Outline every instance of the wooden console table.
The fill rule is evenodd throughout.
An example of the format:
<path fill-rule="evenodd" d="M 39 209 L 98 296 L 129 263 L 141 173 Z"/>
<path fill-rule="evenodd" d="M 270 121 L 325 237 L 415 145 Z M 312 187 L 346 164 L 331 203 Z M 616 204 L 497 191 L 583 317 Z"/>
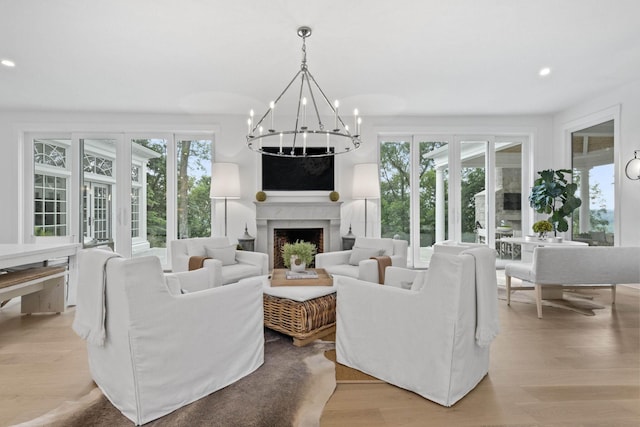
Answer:
<path fill-rule="evenodd" d="M 75 299 L 77 287 L 77 270 L 76 255 L 80 245 L 76 243 L 52 244 L 45 244 L 35 243 L 33 244 L 0 244 L 0 270 L 15 268 L 36 264 L 44 265 L 50 260 L 58 258 L 68 258 L 68 287 L 64 293 L 65 297 L 63 304 L 70 305 L 75 305 Z"/>

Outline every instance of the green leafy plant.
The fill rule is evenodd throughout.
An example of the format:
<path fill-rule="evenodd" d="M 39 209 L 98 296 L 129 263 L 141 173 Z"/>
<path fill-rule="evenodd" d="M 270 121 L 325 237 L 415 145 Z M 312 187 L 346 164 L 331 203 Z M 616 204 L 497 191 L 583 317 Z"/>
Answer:
<path fill-rule="evenodd" d="M 311 243 L 297 240 L 295 243 L 286 243 L 283 245 L 281 250 L 284 264 L 286 268 L 290 268 L 291 256 L 294 255 L 298 256 L 299 259 L 307 265 L 311 264 L 316 253 L 316 245 Z"/>
<path fill-rule="evenodd" d="M 571 174 L 571 171 L 567 169 L 561 169 L 557 170 L 549 169 L 537 172 L 541 176 L 536 179 L 530 193 L 529 198 L 530 206 L 538 213 L 550 214 L 548 220 L 553 226 L 554 236 L 558 231 L 563 232 L 568 231 L 569 225 L 566 218 L 570 216 L 574 210 L 578 208 L 582 203 L 581 199 L 575 196 L 577 188 L 577 184 L 568 182 L 564 174 Z"/>
<path fill-rule="evenodd" d="M 540 220 L 533 224 L 532 228 L 535 233 L 538 233 L 539 237 L 543 237 L 546 232 L 554 231 L 553 230 L 553 226 L 549 221 L 545 220 Z"/>

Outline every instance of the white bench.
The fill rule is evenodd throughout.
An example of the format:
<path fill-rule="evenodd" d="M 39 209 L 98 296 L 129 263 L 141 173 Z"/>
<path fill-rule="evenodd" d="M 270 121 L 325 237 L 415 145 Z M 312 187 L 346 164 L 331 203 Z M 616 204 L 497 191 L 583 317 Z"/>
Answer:
<path fill-rule="evenodd" d="M 615 288 L 617 284 L 631 284 L 640 283 L 640 247 L 584 247 L 569 246 L 565 247 L 536 247 L 533 252 L 533 258 L 531 263 L 510 263 L 505 266 L 507 304 L 510 305 L 510 298 L 511 290 L 527 289 L 536 291 L 536 301 L 538 318 L 542 318 L 543 287 L 555 287 L 561 289 L 573 289 L 586 287 L 601 288 L 610 288 L 612 295 L 612 304 L 615 304 Z M 519 278 L 524 282 L 528 282 L 533 285 L 526 286 L 511 287 L 511 277 Z"/>
<path fill-rule="evenodd" d="M 36 267 L 0 274 L 0 302 L 3 306 L 5 302 L 16 297 L 21 297 L 21 312 L 27 314 L 49 312 L 62 313 L 65 309 L 65 279 L 68 273 L 66 266 L 52 266 L 48 267 Z"/>

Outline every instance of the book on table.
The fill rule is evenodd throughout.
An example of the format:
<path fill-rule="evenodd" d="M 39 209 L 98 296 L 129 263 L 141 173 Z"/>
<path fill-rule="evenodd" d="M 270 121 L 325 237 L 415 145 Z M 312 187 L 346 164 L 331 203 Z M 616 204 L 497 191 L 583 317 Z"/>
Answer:
<path fill-rule="evenodd" d="M 314 279 L 318 278 L 318 275 L 316 271 L 312 270 L 304 270 L 299 272 L 295 272 L 290 270 L 287 270 L 285 274 L 286 279 L 294 280 L 299 279 Z"/>

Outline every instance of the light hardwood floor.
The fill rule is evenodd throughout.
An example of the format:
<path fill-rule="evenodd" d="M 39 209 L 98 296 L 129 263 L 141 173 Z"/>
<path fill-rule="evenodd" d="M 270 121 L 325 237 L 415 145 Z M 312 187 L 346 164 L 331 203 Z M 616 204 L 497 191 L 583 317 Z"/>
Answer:
<path fill-rule="evenodd" d="M 545 307 L 543 319 L 537 319 L 535 305 L 514 302 L 510 308 L 502 300 L 499 305 L 502 331 L 492 346 L 490 373 L 477 388 L 451 408 L 445 408 L 404 390 L 385 384 L 340 384 L 326 406 L 321 421 L 321 427 L 348 426 L 634 426 L 640 425 L 640 290 L 619 286 L 616 307 L 611 309 L 609 291 L 597 290 L 596 301 L 606 306 L 591 317 L 565 310 Z M 70 310 L 60 315 L 21 316 L 16 301 L 0 310 L 0 427 L 32 419 L 70 400 L 77 400 L 94 387 L 89 375 L 84 343 L 70 329 L 74 311 Z"/>

